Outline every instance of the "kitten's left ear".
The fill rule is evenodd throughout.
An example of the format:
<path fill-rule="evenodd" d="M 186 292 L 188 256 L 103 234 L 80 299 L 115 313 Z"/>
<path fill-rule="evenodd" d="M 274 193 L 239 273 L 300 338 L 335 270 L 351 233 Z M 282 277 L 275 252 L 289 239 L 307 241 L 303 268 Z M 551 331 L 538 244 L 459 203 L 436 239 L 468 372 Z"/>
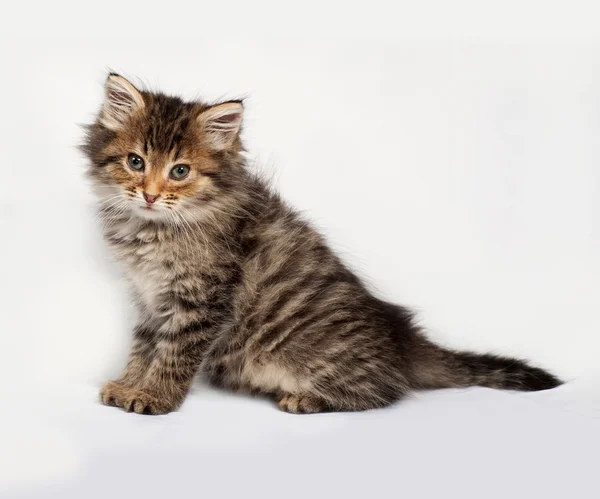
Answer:
<path fill-rule="evenodd" d="M 229 148 L 233 143 L 238 135 L 242 121 L 243 115 L 243 105 L 239 102 L 236 101 L 219 104 L 211 107 L 200 114 L 198 118 L 198 122 L 205 134 L 211 147 L 216 150 L 223 150 Z"/>
<path fill-rule="evenodd" d="M 101 114 L 101 122 L 107 127 L 112 130 L 119 130 L 134 112 L 144 108 L 145 104 L 141 94 L 134 85 L 124 78 L 116 74 L 110 74 L 107 79 L 105 85 L 105 99 Z"/>

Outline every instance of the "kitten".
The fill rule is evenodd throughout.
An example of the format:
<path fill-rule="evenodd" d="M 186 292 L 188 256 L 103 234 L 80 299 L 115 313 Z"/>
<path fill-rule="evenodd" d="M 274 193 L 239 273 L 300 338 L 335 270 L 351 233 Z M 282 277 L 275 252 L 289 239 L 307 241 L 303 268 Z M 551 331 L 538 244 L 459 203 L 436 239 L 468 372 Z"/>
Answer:
<path fill-rule="evenodd" d="M 101 390 L 101 402 L 138 413 L 163 415 L 180 407 L 196 374 L 201 370 L 216 386 L 272 395 L 283 410 L 294 413 L 363 410 L 387 406 L 413 390 L 473 386 L 530 391 L 554 388 L 561 383 L 554 375 L 516 359 L 447 350 L 430 342 L 415 324 L 410 310 L 377 299 L 328 247 L 322 236 L 246 168 L 239 135 L 244 107 L 239 100 L 210 105 L 140 90 L 118 74 L 109 74 L 105 87 L 105 100 L 96 122 L 89 127 L 83 149 L 90 161 L 89 175 L 98 196 L 105 237 L 124 267 L 139 313 L 132 350 L 125 368 L 118 380 L 108 382 Z"/>

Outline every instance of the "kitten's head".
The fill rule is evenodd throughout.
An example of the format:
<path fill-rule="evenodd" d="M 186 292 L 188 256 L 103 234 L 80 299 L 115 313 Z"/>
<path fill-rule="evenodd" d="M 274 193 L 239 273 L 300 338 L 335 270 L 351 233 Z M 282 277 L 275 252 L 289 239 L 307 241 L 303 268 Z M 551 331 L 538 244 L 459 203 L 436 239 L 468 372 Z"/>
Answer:
<path fill-rule="evenodd" d="M 203 207 L 219 196 L 219 190 L 223 188 L 221 180 L 232 172 L 223 171 L 241 164 L 240 153 L 242 149 L 239 137 L 243 108 L 240 101 L 232 101 L 210 106 L 197 102 L 184 102 L 178 98 L 139 90 L 123 77 L 110 73 L 105 84 L 105 100 L 97 120 L 88 130 L 87 140 L 83 147 L 91 162 L 90 175 L 105 209 L 159 222 L 194 217 Z"/>

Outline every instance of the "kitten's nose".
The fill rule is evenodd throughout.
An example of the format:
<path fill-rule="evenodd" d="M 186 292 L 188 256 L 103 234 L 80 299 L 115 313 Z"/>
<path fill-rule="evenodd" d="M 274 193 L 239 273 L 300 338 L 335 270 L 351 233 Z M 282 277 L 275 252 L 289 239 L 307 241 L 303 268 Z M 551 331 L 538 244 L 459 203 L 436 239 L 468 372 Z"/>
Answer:
<path fill-rule="evenodd" d="M 155 195 L 150 195 L 145 192 L 143 192 L 143 196 L 147 203 L 149 204 L 153 204 L 160 195 L 159 194 Z"/>

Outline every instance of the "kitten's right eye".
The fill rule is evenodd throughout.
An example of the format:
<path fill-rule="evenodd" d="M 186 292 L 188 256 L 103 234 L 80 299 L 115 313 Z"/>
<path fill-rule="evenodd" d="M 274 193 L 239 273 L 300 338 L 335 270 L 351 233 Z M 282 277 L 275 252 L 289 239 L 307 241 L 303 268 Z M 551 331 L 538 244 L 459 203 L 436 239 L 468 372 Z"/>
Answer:
<path fill-rule="evenodd" d="M 139 171 L 143 170 L 144 166 L 144 162 L 142 158 L 135 154 L 132 153 L 128 155 L 128 159 L 127 162 L 129 166 L 133 169 L 137 171 Z"/>

